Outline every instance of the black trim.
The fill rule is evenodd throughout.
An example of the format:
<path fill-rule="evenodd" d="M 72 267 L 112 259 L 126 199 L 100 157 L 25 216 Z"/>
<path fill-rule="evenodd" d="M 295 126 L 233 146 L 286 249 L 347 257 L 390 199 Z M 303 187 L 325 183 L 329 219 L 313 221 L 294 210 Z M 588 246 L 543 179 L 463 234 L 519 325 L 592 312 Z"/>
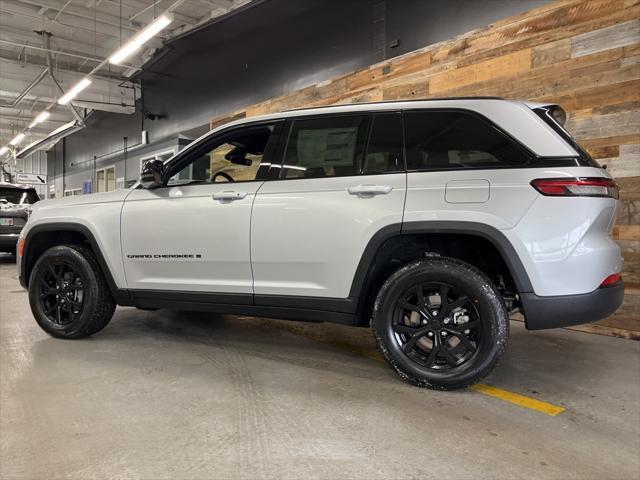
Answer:
<path fill-rule="evenodd" d="M 157 301 L 180 302 L 209 303 L 239 305 L 253 305 L 253 294 L 231 293 L 215 293 L 187 291 L 159 290 L 130 289 L 129 294 L 134 303 L 138 301 L 151 302 Z"/>
<path fill-rule="evenodd" d="M 369 273 L 373 268 L 373 263 L 377 253 L 384 243 L 393 237 L 400 235 L 402 231 L 402 223 L 396 223 L 384 227 L 375 233 L 369 241 L 361 257 L 350 289 L 349 296 L 357 298 L 361 295 L 363 288 L 366 284 Z"/>
<path fill-rule="evenodd" d="M 89 243 L 97 259 L 111 293 L 118 305 L 131 305 L 128 290 L 118 288 L 108 267 L 104 257 L 92 233 L 88 227 L 80 224 L 59 222 L 33 226 L 28 232 L 25 238 L 25 245 L 22 257 L 19 277 L 20 283 L 24 288 L 28 288 L 29 279 L 28 277 L 35 262 L 35 259 L 29 259 L 29 250 L 35 236 L 44 232 L 72 232 L 79 233 L 85 237 Z"/>
<path fill-rule="evenodd" d="M 398 235 L 417 234 L 431 234 L 444 233 L 463 234 L 480 236 L 494 245 L 503 258 L 513 278 L 519 292 L 532 292 L 533 290 L 529 277 L 520 259 L 512 245 L 502 232 L 492 227 L 482 223 L 455 221 L 421 221 L 417 222 L 408 222 L 393 224 L 385 227 L 378 231 L 370 240 L 362 255 L 355 274 L 350 291 L 350 297 L 359 297 L 366 282 L 368 274 L 373 266 L 375 257 L 379 249 L 387 240 Z"/>
<path fill-rule="evenodd" d="M 357 302 L 357 298 L 350 297 L 345 299 L 339 298 L 317 297 L 295 296 L 267 295 L 257 294 L 253 296 L 256 307 L 277 307 L 301 309 L 308 309 L 339 313 L 347 313 L 352 314 L 356 312 Z"/>
<path fill-rule="evenodd" d="M 529 292 L 520 294 L 526 329 L 533 330 L 555 328 L 594 322 L 606 318 L 615 312 L 623 302 L 624 296 L 624 286 L 621 282 L 613 286 L 600 288 L 587 294 L 542 297 Z"/>
<path fill-rule="evenodd" d="M 340 299 L 334 298 L 263 295 L 215 293 L 149 290 L 131 290 L 132 304 L 137 307 L 144 308 L 164 308 L 178 310 L 185 310 L 202 311 L 226 314 L 259 316 L 273 318 L 320 322 L 325 321 L 350 325 L 355 325 L 355 299 Z"/>

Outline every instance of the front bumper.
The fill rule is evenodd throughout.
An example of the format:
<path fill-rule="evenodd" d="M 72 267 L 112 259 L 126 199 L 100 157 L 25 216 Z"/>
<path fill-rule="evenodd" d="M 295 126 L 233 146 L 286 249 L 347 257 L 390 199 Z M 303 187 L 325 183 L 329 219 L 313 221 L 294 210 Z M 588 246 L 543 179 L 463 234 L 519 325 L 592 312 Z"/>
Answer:
<path fill-rule="evenodd" d="M 624 296 L 624 286 L 621 282 L 609 287 L 599 288 L 592 292 L 586 294 L 542 297 L 529 292 L 520 294 L 522 309 L 524 314 L 526 328 L 530 330 L 536 330 L 563 327 L 594 322 L 606 318 L 615 312 L 623 302 Z"/>
<path fill-rule="evenodd" d="M 15 251 L 20 233 L 0 233 L 0 252 L 5 251 Z"/>

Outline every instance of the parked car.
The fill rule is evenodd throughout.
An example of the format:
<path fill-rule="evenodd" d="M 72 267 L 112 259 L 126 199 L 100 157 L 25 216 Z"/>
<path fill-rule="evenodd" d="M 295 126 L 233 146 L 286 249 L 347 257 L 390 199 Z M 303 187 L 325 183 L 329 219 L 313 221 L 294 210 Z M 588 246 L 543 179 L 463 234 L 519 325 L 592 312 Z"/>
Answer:
<path fill-rule="evenodd" d="M 0 252 L 4 252 L 15 253 L 17 241 L 20 233 L 27 221 L 29 212 L 32 205 L 39 201 L 39 197 L 34 188 L 15 184 L 0 182 Z"/>
<path fill-rule="evenodd" d="M 349 105 L 293 111 L 236 121 L 208 133 L 166 162 L 146 162 L 139 184 L 130 190 L 59 199 L 36 205 L 20 239 L 19 280 L 29 291 L 31 309 L 40 327 L 57 338 L 79 338 L 96 333 L 107 325 L 117 304 L 148 308 L 170 308 L 371 326 L 384 358 L 403 379 L 417 386 L 443 389 L 462 388 L 488 375 L 503 354 L 507 342 L 510 312 L 522 311 L 528 329 L 552 328 L 595 321 L 614 313 L 623 300 L 621 251 L 611 237 L 619 190 L 612 178 L 562 128 L 564 113 L 559 106 L 483 98 L 470 98 Z"/>

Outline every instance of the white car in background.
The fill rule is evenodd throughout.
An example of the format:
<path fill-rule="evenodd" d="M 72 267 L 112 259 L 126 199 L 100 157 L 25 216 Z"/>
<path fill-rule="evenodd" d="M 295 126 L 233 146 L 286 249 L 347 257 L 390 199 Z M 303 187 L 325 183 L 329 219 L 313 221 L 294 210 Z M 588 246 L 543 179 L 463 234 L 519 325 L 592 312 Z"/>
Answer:
<path fill-rule="evenodd" d="M 510 312 L 522 311 L 528 329 L 552 328 L 595 321 L 614 313 L 623 300 L 621 252 L 611 237 L 619 191 L 612 178 L 565 132 L 561 107 L 485 98 L 452 99 L 350 105 L 293 111 L 236 121 L 213 130 L 166 162 L 147 162 L 139 184 L 134 189 L 41 202 L 36 206 L 20 238 L 19 277 L 29 294 L 33 315 L 42 328 L 54 337 L 77 338 L 96 333 L 107 325 L 117 304 L 148 308 L 170 308 L 371 326 L 384 357 L 403 379 L 415 385 L 441 389 L 463 388 L 489 374 L 502 355 L 508 338 Z"/>

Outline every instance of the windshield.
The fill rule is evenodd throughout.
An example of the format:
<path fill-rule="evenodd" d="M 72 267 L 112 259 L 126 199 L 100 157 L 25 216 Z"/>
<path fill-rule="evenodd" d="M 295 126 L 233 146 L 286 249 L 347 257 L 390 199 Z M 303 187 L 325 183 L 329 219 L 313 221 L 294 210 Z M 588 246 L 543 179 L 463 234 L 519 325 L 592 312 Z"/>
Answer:
<path fill-rule="evenodd" d="M 32 204 L 36 203 L 39 199 L 37 193 L 32 189 L 20 189 L 14 188 L 0 187 L 0 202 L 2 203 L 6 202 L 15 204 L 19 205 L 28 204 Z"/>

